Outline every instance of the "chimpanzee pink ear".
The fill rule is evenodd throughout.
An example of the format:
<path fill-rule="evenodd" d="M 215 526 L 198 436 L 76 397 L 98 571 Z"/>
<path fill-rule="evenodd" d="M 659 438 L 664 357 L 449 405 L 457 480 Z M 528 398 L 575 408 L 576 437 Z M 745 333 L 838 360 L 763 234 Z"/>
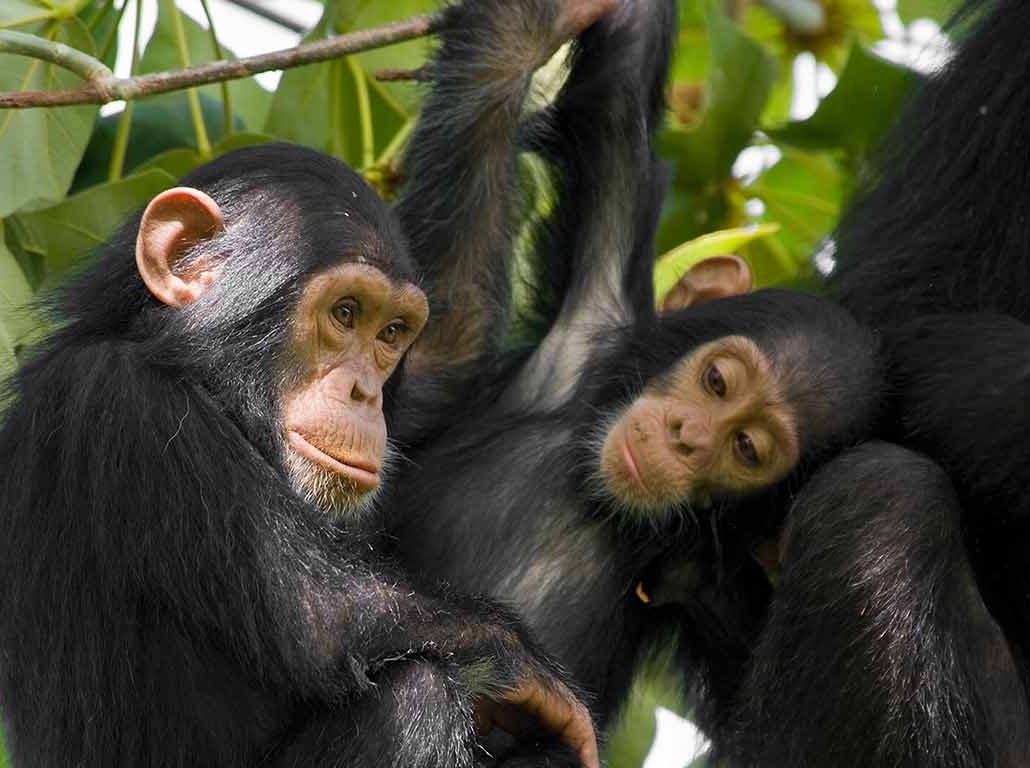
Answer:
<path fill-rule="evenodd" d="M 202 262 L 191 264 L 188 269 L 176 269 L 179 260 L 195 244 L 215 235 L 223 229 L 222 215 L 217 203 L 205 193 L 189 187 L 177 187 L 161 193 L 151 200 L 142 217 L 136 245 L 136 260 L 138 271 L 149 291 L 162 302 L 173 307 L 181 307 L 196 301 L 211 284 L 216 276 L 214 265 Z"/>
<path fill-rule="evenodd" d="M 744 260 L 737 256 L 728 254 L 710 257 L 691 267 L 661 301 L 660 312 L 670 312 L 701 304 L 713 300 L 747 293 L 752 290 L 754 282 L 750 268 Z"/>

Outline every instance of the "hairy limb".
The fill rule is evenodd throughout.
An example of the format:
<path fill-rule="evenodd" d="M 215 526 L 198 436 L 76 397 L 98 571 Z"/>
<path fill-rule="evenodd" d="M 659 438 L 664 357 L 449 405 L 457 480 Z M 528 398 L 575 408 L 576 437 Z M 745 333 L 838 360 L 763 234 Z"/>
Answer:
<path fill-rule="evenodd" d="M 62 558 L 68 565 L 3 598 L 12 618 L 0 628 L 5 644 L 16 645 L 41 636 L 52 646 L 41 650 L 42 659 L 69 643 L 100 664 L 115 664 L 113 633 L 142 606 L 206 647 L 233 658 L 241 679 L 282 692 L 282 697 L 327 705 L 366 691 L 375 675 L 392 661 L 412 657 L 448 665 L 471 694 L 508 701 L 529 711 L 542 710 L 541 721 L 579 751 L 586 765 L 597 764 L 590 716 L 509 614 L 479 601 L 458 602 L 418 592 L 387 567 L 370 563 L 365 541 L 335 528 L 299 498 L 201 388 L 166 376 L 131 343 L 83 345 L 72 353 L 40 357 L 21 372 L 21 382 L 46 382 L 46 387 L 21 387 L 22 406 L 8 413 L 0 454 L 12 474 L 0 479 L 0 497 L 10 500 L 10 530 L 35 531 L 35 518 L 65 520 L 65 495 L 88 500 L 95 513 L 38 531 L 30 545 L 13 537 L 2 550 L 11 566 L 32 573 L 34 559 Z M 81 609 L 66 597 L 81 592 L 82 573 L 95 580 L 105 599 L 85 625 Z M 53 609 L 37 622 L 23 619 L 44 603 Z M 42 500 L 34 505 L 19 503 L 23 495 Z M 69 548 L 68 536 L 77 536 L 82 545 Z M 41 701 L 59 694 L 42 690 Z M 46 405 L 61 402 L 60 412 Z"/>
<path fill-rule="evenodd" d="M 412 139 L 404 173 L 408 181 L 397 208 L 415 255 L 425 269 L 434 306 L 432 319 L 409 355 L 408 366 L 414 373 L 429 373 L 471 361 L 498 341 L 509 305 L 516 132 L 533 72 L 564 42 L 612 8 L 616 0 L 473 0 L 445 11 L 440 50 L 426 71 L 433 84 Z"/>
<path fill-rule="evenodd" d="M 784 537 L 783 570 L 764 632 L 755 653 L 750 679 L 740 697 L 741 711 L 730 753 L 743 765 L 850 766 L 974 766 L 1019 765 L 1030 751 L 1030 717 L 1023 689 L 1004 635 L 984 605 L 963 545 L 959 506 L 945 474 L 929 460 L 887 444 L 869 444 L 843 455 L 814 476 L 790 510 Z"/>
<path fill-rule="evenodd" d="M 419 661 L 405 661 L 392 664 L 375 677 L 374 686 L 356 702 L 342 711 L 335 709 L 322 712 L 307 720 L 300 731 L 286 740 L 286 745 L 263 763 L 271 768 L 304 768 L 315 765 L 336 765 L 351 768 L 377 768 L 382 765 L 403 768 L 470 768 L 474 765 L 472 705 L 465 689 L 449 677 L 445 668 Z"/>
<path fill-rule="evenodd" d="M 620 9 L 583 34 L 574 51 L 570 77 L 553 108 L 537 119 L 527 132 L 529 147 L 539 152 L 554 168 L 557 205 L 544 226 L 538 246 L 539 269 L 536 320 L 550 327 L 544 340 L 512 388 L 523 406 L 552 407 L 570 396 L 597 334 L 652 311 L 650 285 L 654 228 L 664 189 L 664 174 L 650 151 L 650 138 L 662 116 L 664 86 L 675 28 L 675 3 L 665 0 L 627 0 Z"/>

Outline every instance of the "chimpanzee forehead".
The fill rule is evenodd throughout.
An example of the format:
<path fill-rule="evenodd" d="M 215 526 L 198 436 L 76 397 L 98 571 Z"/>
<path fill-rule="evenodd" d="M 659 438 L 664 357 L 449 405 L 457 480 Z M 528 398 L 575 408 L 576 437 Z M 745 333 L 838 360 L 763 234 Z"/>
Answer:
<path fill-rule="evenodd" d="M 407 245 L 396 216 L 360 175 L 338 160 L 313 150 L 284 143 L 273 143 L 233 151 L 197 169 L 182 180 L 183 185 L 195 186 L 212 196 L 222 208 L 228 226 L 235 219 L 262 222 L 282 222 L 269 233 L 277 240 L 293 238 L 294 259 L 302 273 L 318 272 L 334 264 L 351 261 L 371 264 L 400 282 L 415 282 L 415 268 L 408 254 Z"/>

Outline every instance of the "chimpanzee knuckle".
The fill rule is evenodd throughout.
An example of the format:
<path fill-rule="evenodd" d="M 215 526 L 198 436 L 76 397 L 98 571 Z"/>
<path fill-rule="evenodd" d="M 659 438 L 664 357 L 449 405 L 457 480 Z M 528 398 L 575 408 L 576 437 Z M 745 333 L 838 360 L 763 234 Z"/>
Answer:
<path fill-rule="evenodd" d="M 612 13 L 627 1 L 625 0 L 565 0 L 561 5 L 556 31 L 558 39 L 563 41 L 577 35 L 604 17 Z"/>

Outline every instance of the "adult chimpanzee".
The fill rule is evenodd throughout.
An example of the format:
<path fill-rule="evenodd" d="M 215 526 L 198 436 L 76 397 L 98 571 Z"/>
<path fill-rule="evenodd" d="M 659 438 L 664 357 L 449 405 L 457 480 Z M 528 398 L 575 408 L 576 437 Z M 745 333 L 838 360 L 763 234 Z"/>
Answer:
<path fill-rule="evenodd" d="M 484 592 L 512 603 L 595 701 L 600 717 L 609 717 L 623 698 L 650 616 L 634 590 L 660 545 L 655 528 L 678 526 L 683 516 L 777 484 L 836 445 L 851 441 L 869 424 L 880 392 L 871 336 L 835 305 L 812 296 L 774 290 L 705 304 L 656 318 L 650 291 L 654 226 L 663 176 L 648 144 L 663 107 L 662 91 L 676 12 L 668 0 L 631 0 L 578 38 L 568 80 L 553 105 L 519 125 L 530 72 L 542 59 L 538 46 L 509 15 L 532 19 L 540 3 L 469 2 L 467 34 L 447 36 L 432 70 L 435 80 L 409 168 L 413 180 L 399 209 L 419 256 L 461 251 L 450 272 L 428 268 L 433 278 L 456 286 L 447 310 L 454 348 L 473 364 L 471 394 L 436 412 L 441 428 L 408 435 L 414 450 L 390 501 L 401 512 L 394 528 L 404 564 L 467 591 Z M 498 339 L 509 303 L 510 207 L 515 142 L 521 129 L 524 143 L 553 167 L 556 204 L 536 247 L 545 274 L 534 311 L 550 325 L 541 343 L 528 351 L 500 353 Z M 720 292 L 731 293 L 742 284 L 739 261 L 724 259 L 713 264 Z M 420 206 L 431 189 L 436 196 L 434 212 Z M 518 57 L 501 60 L 499 50 L 520 52 Z M 423 361 L 418 370 L 430 373 L 434 361 Z"/>
<path fill-rule="evenodd" d="M 64 325 L 17 374 L 0 435 L 0 563 L 0 693 L 9 746 L 16 765 L 247 766 L 254 765 L 469 766 L 474 758 L 474 725 L 510 719 L 504 704 L 535 714 L 592 765 L 598 765 L 590 718 L 510 615 L 484 602 L 448 600 L 415 591 L 403 576 L 374 557 L 366 529 L 369 492 L 379 484 L 386 452 L 383 388 L 426 321 L 427 309 L 395 217 L 351 169 L 315 152 L 280 144 L 234 152 L 200 168 L 129 221 L 86 273 L 63 293 Z M 556 47 L 563 28 L 544 29 Z"/>
<path fill-rule="evenodd" d="M 811 548 L 849 539 L 852 550 L 868 552 L 866 567 L 855 565 L 853 583 L 879 597 L 878 601 L 852 602 L 838 618 L 854 654 L 888 659 L 890 665 L 852 683 L 853 701 L 841 722 L 869 722 L 871 726 L 837 742 L 851 751 L 853 764 L 898 764 L 889 757 L 918 750 L 924 756 L 911 765 L 1023 765 L 1030 754 L 1027 690 L 1030 685 L 1030 574 L 1025 555 L 1030 513 L 1024 457 L 1028 447 L 1027 382 L 1030 309 L 1030 255 L 1026 235 L 1030 169 L 1026 151 L 1030 110 L 1026 73 L 1030 67 L 1030 6 L 1018 0 L 967 3 L 967 14 L 983 13 L 948 68 L 928 82 L 912 103 L 859 200 L 841 225 L 832 283 L 844 304 L 878 329 L 885 341 L 890 388 L 897 395 L 884 434 L 922 450 L 941 463 L 956 486 L 963 540 L 953 541 L 955 505 L 933 515 L 913 515 L 921 495 L 934 498 L 934 484 L 917 477 L 864 505 L 856 505 L 854 523 L 810 542 Z M 794 671 L 766 689 L 799 719 L 792 754 L 813 759 L 831 731 L 813 737 L 812 721 L 825 705 L 791 706 L 798 674 Z M 901 711 L 884 721 L 882 703 L 908 701 L 915 690 L 927 692 L 926 705 Z M 936 592 L 960 557 L 963 592 Z M 904 521 L 882 522 L 885 507 L 909 509 Z M 822 568 L 829 580 L 838 563 L 827 549 Z M 796 631 L 818 634 L 802 620 Z M 871 546 L 885 538 L 893 543 L 883 550 Z M 875 625 L 891 631 L 864 633 Z"/>

